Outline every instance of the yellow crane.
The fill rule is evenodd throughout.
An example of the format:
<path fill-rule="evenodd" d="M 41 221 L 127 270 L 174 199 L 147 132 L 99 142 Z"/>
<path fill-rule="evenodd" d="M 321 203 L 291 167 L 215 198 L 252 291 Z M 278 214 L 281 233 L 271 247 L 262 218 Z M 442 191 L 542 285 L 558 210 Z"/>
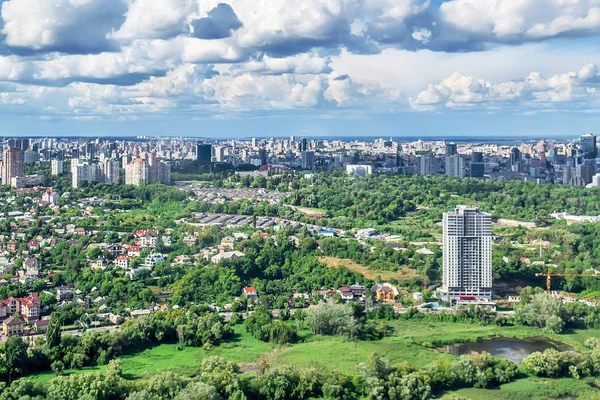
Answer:
<path fill-rule="evenodd" d="M 600 277 L 600 272 L 593 269 L 589 269 L 585 271 L 594 271 L 594 274 L 588 274 L 566 273 L 551 273 L 551 269 L 548 267 L 548 271 L 544 273 L 544 272 L 540 273 L 536 273 L 536 276 L 546 277 L 547 292 L 550 293 L 551 289 L 551 277 Z"/>

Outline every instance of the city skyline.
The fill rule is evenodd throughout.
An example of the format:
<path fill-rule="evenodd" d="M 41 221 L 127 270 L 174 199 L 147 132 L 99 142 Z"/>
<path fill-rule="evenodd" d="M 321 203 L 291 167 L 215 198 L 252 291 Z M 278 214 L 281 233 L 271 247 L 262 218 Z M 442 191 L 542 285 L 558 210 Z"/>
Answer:
<path fill-rule="evenodd" d="M 134 136 L 141 135 L 226 137 L 275 136 L 387 136 L 494 135 L 503 137 L 576 135 L 595 131 L 600 122 L 598 92 L 600 56 L 596 43 L 600 30 L 599 10 L 595 1 L 523 0 L 396 0 L 312 0 L 294 8 L 283 0 L 265 2 L 180 0 L 166 3 L 158 0 L 59 2 L 51 4 L 41 0 L 0 0 L 0 113 L 3 135 L 84 136 Z"/>

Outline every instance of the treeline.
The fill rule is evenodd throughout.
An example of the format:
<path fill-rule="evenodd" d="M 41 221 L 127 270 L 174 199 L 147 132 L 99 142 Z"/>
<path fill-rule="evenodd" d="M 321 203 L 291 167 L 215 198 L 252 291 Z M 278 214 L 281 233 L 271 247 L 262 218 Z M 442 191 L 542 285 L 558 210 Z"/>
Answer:
<path fill-rule="evenodd" d="M 586 190 L 582 188 L 563 185 L 541 185 L 516 181 L 500 182 L 453 178 L 441 176 L 372 175 L 362 180 L 342 175 L 320 174 L 311 181 L 297 180 L 298 190 L 292 191 L 288 202 L 292 205 L 324 209 L 330 218 L 336 222 L 338 227 L 347 228 L 370 225 L 383 225 L 399 218 L 416 209 L 417 205 L 428 207 L 438 211 L 441 218 L 441 212 L 450 210 L 458 203 L 474 204 L 498 217 L 533 221 L 549 217 L 552 212 L 559 211 L 569 212 L 574 215 L 598 215 L 600 211 L 600 189 Z"/>
<path fill-rule="evenodd" d="M 509 360 L 491 357 L 488 353 L 463 355 L 455 362 L 440 361 L 420 369 L 415 369 L 405 364 L 395 367 L 386 359 L 375 354 L 358 367 L 358 375 L 332 374 L 312 369 L 302 369 L 289 366 L 272 366 L 265 360 L 259 362 L 260 368 L 255 376 L 239 374 L 239 366 L 215 355 L 202 360 L 195 378 L 182 377 L 171 372 L 165 372 L 138 383 L 126 381 L 123 377 L 120 362 L 112 360 L 104 374 L 94 373 L 76 374 L 58 377 L 46 385 L 20 380 L 5 388 L 0 396 L 0 400 L 37 399 L 62 400 L 126 400 L 217 400 L 221 399 L 296 400 L 315 398 L 336 399 L 348 399 L 365 398 L 387 400 L 428 400 L 441 391 L 467 387 L 490 388 L 511 381 L 517 373 L 517 367 Z"/>
<path fill-rule="evenodd" d="M 80 336 L 60 335 L 63 317 L 60 312 L 54 313 L 45 340 L 37 341 L 31 351 L 27 351 L 28 344 L 16 335 L 9 338 L 0 352 L 0 379 L 9 382 L 20 376 L 30 373 L 52 370 L 59 375 L 65 369 L 80 369 L 87 366 L 104 365 L 125 352 L 142 349 L 164 343 L 178 343 L 180 348 L 187 346 L 217 345 L 231 337 L 233 331 L 231 325 L 225 322 L 216 314 L 208 312 L 208 306 L 196 306 L 187 311 L 177 310 L 156 313 L 136 319 L 127 320 L 121 327 L 119 331 L 100 333 L 94 331 L 84 333 Z"/>

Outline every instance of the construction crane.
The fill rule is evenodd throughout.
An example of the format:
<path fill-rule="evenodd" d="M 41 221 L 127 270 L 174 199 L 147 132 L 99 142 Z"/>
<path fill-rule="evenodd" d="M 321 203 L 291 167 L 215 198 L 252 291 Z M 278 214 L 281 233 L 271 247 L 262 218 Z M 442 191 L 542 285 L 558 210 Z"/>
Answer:
<path fill-rule="evenodd" d="M 536 273 L 536 276 L 546 277 L 547 294 L 551 292 L 551 277 L 600 277 L 600 271 L 596 271 L 595 269 L 589 269 L 583 272 L 591 271 L 595 272 L 593 274 L 561 273 L 551 273 L 551 269 L 548 267 L 548 271 L 544 273 Z"/>

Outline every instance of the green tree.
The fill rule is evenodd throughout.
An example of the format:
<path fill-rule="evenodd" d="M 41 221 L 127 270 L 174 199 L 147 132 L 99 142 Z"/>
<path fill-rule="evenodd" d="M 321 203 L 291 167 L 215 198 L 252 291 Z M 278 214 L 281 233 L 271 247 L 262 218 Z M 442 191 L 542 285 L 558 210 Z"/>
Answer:
<path fill-rule="evenodd" d="M 28 359 L 27 350 L 27 345 L 20 336 L 10 336 L 6 342 L 4 348 L 6 364 L 8 374 L 9 382 L 13 382 L 13 379 L 25 373 L 27 369 L 27 363 Z"/>

